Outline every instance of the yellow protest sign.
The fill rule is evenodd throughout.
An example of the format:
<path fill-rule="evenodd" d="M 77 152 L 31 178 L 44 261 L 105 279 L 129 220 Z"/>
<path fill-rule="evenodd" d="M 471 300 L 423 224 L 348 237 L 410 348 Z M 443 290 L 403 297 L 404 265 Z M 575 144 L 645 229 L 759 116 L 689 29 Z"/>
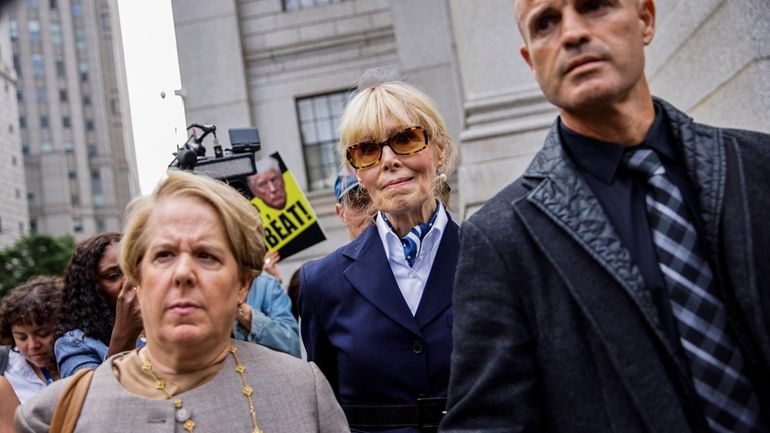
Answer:
<path fill-rule="evenodd" d="M 326 239 L 314 212 L 291 172 L 286 167 L 278 152 L 257 161 L 257 174 L 247 178 L 249 189 L 254 196 L 250 202 L 259 210 L 265 229 L 265 240 L 269 251 L 278 251 L 281 257 L 285 258 Z"/>

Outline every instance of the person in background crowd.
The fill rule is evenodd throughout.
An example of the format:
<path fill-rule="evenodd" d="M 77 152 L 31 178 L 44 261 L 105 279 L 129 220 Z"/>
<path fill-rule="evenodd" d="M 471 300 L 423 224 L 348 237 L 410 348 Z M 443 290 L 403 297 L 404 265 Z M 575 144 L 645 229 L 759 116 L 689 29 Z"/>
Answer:
<path fill-rule="evenodd" d="M 26 402 L 60 377 L 56 364 L 53 351 L 54 335 L 59 316 L 62 282 L 60 278 L 48 277 L 35 277 L 10 291 L 0 302 L 0 343 L 10 347 L 7 366 L 3 374 L 21 403 Z"/>
<path fill-rule="evenodd" d="M 358 237 L 363 230 L 373 221 L 371 213 L 371 201 L 365 190 L 361 188 L 357 178 L 352 170 L 345 168 L 339 171 L 334 184 L 334 191 L 337 202 L 335 206 L 335 212 L 347 229 L 350 241 Z M 298 303 L 300 289 L 299 276 L 299 269 L 293 273 L 287 288 L 287 292 L 292 302 L 292 313 L 295 318 L 299 318 Z"/>
<path fill-rule="evenodd" d="M 356 239 L 366 227 L 373 222 L 371 205 L 371 201 L 365 190 L 361 187 L 355 174 L 349 168 L 343 168 L 338 174 L 335 180 L 334 187 L 335 196 L 337 200 L 335 207 L 335 211 L 338 217 L 347 228 L 350 240 Z"/>
<path fill-rule="evenodd" d="M 300 269 L 297 269 L 292 275 L 292 276 L 287 287 L 287 293 L 291 301 L 292 307 L 291 306 L 292 315 L 296 318 L 294 319 L 299 319 L 298 301 L 300 288 L 299 275 L 300 277 Z"/>
<path fill-rule="evenodd" d="M 265 254 L 265 258 L 263 272 L 272 276 L 276 279 L 282 284 L 283 280 L 277 265 L 281 258 L 278 251 L 269 251 Z"/>
<path fill-rule="evenodd" d="M 233 188 L 217 180 L 182 171 L 171 171 L 151 195 L 137 198 L 129 204 L 124 237 L 121 243 L 120 265 L 137 294 L 140 302 L 147 344 L 143 347 L 112 356 L 95 370 L 79 416 L 78 432 L 131 431 L 141 432 L 157 430 L 196 433 L 202 432 L 335 433 L 348 431 L 344 416 L 328 383 L 315 365 L 255 344 L 233 341 L 230 336 L 238 307 L 245 301 L 251 280 L 262 270 L 264 253 L 263 228 L 257 210 Z M 48 432 L 53 410 L 64 388 L 55 384 L 17 411 L 15 425 L 18 433 Z"/>
<path fill-rule="evenodd" d="M 0 433 L 14 433 L 14 428 L 13 424 L 14 414 L 16 409 L 20 403 L 9 381 L 4 376 L 0 375 Z"/>
<path fill-rule="evenodd" d="M 415 87 L 398 81 L 382 81 L 369 85 L 364 82 L 372 76 L 367 74 L 342 115 L 340 129 L 341 151 L 355 170 L 361 185 L 368 193 L 377 217 L 356 239 L 322 259 L 305 264 L 301 269 L 299 296 L 302 338 L 309 360 L 316 362 L 329 380 L 344 409 L 352 430 L 407 433 L 435 431 L 443 410 L 448 383 L 451 347 L 451 291 L 458 250 L 458 228 L 438 198 L 447 174 L 454 166 L 457 145 L 447 136 L 444 122 L 430 98 Z"/>
<path fill-rule="evenodd" d="M 268 206 L 277 210 L 281 210 L 286 206 L 287 196 L 285 185 L 278 161 L 270 155 L 261 159 L 256 162 L 257 173 L 247 178 L 247 180 L 250 190 L 254 196 L 260 199 Z"/>
<path fill-rule="evenodd" d="M 291 300 L 278 279 L 265 273 L 260 273 L 252 282 L 245 301 L 238 308 L 233 333 L 236 340 L 252 342 L 299 357 L 300 355 L 298 323 L 291 311 L 292 305 Z"/>
<path fill-rule="evenodd" d="M 454 292 L 454 348 L 448 413 L 441 425 L 442 432 L 767 432 L 770 407 L 770 231 L 766 228 L 770 207 L 770 135 L 712 127 L 698 123 L 663 100 L 652 97 L 645 74 L 645 48 L 653 39 L 656 15 L 653 0 L 518 0 L 514 9 L 524 42 L 521 52 L 546 97 L 560 113 L 528 170 L 463 224 L 460 255 Z"/>
<path fill-rule="evenodd" d="M 135 348 L 142 329 L 141 315 L 134 288 L 127 282 L 118 264 L 120 233 L 103 233 L 84 240 L 76 246 L 65 273 L 62 306 L 62 318 L 59 324 L 54 348 L 57 361 L 62 377 L 67 377 L 84 368 L 95 368 L 110 355 Z"/>

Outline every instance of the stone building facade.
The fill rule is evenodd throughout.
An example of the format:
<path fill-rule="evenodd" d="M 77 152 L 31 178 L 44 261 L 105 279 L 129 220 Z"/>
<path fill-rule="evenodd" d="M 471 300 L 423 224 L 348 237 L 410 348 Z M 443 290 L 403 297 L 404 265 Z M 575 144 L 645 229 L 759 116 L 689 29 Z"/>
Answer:
<path fill-rule="evenodd" d="M 28 214 L 26 199 L 26 186 L 24 180 L 24 169 L 19 131 L 17 96 L 18 77 L 14 69 L 10 32 L 10 21 L 8 15 L 9 5 L 4 2 L 0 2 L 0 248 L 8 247 L 18 240 L 27 232 Z"/>
<path fill-rule="evenodd" d="M 386 67 L 430 94 L 436 101 L 460 147 L 460 165 L 453 179 L 454 218 L 464 219 L 526 168 L 556 116 L 556 110 L 543 98 L 527 66 L 518 53 L 521 40 L 515 22 L 513 0 L 220 0 L 172 0 L 187 118 L 191 121 L 214 122 L 218 127 L 255 126 L 260 129 L 264 154 L 278 150 L 307 192 L 330 239 L 284 262 L 281 269 L 286 274 L 307 260 L 327 253 L 346 241 L 345 233 L 334 217 L 331 184 L 334 169 L 335 121 L 346 97 L 363 71 L 375 67 Z M 647 72 L 654 94 L 667 99 L 702 122 L 770 132 L 770 3 L 765 0 L 658 0 L 657 5 L 657 33 L 647 52 Z"/>
<path fill-rule="evenodd" d="M 78 240 L 102 231 L 120 231 L 123 212 L 130 199 L 139 192 L 133 146 L 116 0 L 16 0 L 9 11 L 14 64 L 18 75 L 19 129 L 24 162 L 30 231 L 56 235 L 71 234 Z"/>

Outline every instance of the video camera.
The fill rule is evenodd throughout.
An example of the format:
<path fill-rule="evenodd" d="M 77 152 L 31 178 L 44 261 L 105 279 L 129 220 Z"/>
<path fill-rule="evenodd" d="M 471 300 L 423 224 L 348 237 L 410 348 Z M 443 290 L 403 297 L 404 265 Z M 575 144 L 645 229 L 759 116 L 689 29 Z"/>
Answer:
<path fill-rule="evenodd" d="M 249 199 L 253 197 L 246 181 L 246 177 L 256 174 L 255 153 L 261 149 L 261 144 L 257 128 L 233 128 L 228 130 L 231 144 L 231 149 L 223 149 L 216 139 L 216 126 L 212 124 L 201 124 L 193 123 L 187 127 L 187 131 L 191 131 L 190 135 L 185 143 L 181 146 L 177 146 L 177 151 L 173 153 L 175 159 L 168 165 L 169 169 L 178 169 L 190 171 L 217 179 L 227 183 Z M 214 136 L 213 157 L 207 157 L 203 141 L 210 134 Z M 198 136 L 196 129 L 202 131 L 202 135 Z"/>

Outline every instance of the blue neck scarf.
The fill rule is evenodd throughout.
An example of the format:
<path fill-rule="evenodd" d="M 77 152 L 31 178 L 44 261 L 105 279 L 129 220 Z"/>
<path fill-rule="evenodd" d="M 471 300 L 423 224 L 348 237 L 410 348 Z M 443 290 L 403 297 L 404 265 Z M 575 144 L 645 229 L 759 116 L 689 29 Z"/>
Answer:
<path fill-rule="evenodd" d="M 437 202 L 437 206 L 428 222 L 423 224 L 419 224 L 411 229 L 407 235 L 400 239 L 404 250 L 404 255 L 410 267 L 413 267 L 415 261 L 419 253 L 421 247 L 421 243 L 425 236 L 430 230 L 435 222 L 440 208 L 440 206 Z M 384 213 L 381 213 L 389 228 L 395 233 L 395 231 L 390 223 Z"/>

